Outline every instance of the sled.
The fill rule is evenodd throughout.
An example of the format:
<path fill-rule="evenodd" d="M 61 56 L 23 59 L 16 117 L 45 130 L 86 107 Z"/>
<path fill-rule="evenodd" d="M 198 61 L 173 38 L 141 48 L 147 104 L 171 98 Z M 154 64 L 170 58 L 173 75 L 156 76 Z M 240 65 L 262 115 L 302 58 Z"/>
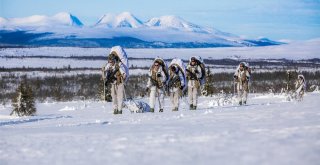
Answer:
<path fill-rule="evenodd" d="M 150 106 L 146 103 L 142 101 L 132 100 L 128 100 L 124 102 L 124 107 L 130 110 L 131 113 L 141 113 L 150 112 Z"/>

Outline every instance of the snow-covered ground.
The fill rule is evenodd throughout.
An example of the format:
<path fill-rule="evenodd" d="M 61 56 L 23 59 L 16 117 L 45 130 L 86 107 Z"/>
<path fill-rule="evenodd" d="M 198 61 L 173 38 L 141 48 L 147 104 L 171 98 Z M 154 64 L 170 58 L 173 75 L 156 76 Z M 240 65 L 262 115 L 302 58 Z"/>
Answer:
<path fill-rule="evenodd" d="M 195 55 L 200 56 L 204 59 L 222 59 L 226 58 L 237 59 L 284 59 L 294 60 L 307 59 L 320 58 L 320 46 L 320 39 L 314 39 L 314 40 L 295 42 L 288 44 L 274 46 L 258 47 L 233 47 L 211 48 L 181 49 L 177 48 L 163 49 L 125 49 L 127 53 L 129 58 L 154 58 L 158 56 L 167 59 L 171 59 L 177 57 L 186 60 Z M 58 56 L 62 57 L 83 56 L 95 57 L 96 56 L 107 56 L 111 50 L 108 48 L 88 48 L 66 47 L 41 47 L 39 48 L 18 48 L 0 49 L 0 57 L 9 56 L 15 56 L 19 57 L 24 56 Z"/>
<path fill-rule="evenodd" d="M 201 97 L 198 106 L 199 110 L 195 111 L 185 110 L 188 106 L 183 98 L 178 112 L 171 112 L 170 101 L 166 99 L 165 113 L 131 113 L 125 110 L 123 115 L 112 115 L 111 103 L 93 101 L 53 102 L 37 104 L 38 116 L 17 118 L 9 116 L 11 109 L 10 105 L 0 106 L 0 165 L 10 164 L 149 164 L 237 164 L 253 165 L 260 164 L 303 165 L 320 164 L 320 110 L 319 106 L 320 92 L 307 94 L 302 102 L 286 102 L 284 96 L 271 94 L 267 95 L 251 94 L 248 106 L 237 106 L 231 105 L 217 106 L 216 97 Z"/>

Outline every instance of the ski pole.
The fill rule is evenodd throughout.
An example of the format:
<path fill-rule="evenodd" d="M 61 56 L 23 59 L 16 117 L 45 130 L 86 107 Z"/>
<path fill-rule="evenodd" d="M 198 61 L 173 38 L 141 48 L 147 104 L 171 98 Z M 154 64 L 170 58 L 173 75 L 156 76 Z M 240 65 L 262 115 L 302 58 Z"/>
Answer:
<path fill-rule="evenodd" d="M 161 105 L 160 94 L 158 88 L 156 87 L 157 94 L 158 96 L 159 107 L 161 110 Z"/>

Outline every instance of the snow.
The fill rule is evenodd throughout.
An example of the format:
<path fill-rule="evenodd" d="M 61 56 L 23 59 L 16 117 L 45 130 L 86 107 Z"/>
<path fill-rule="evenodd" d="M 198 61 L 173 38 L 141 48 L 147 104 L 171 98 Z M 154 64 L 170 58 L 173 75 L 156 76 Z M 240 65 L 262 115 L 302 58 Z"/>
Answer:
<path fill-rule="evenodd" d="M 144 26 L 142 22 L 129 12 L 123 12 L 116 16 L 113 16 L 115 15 L 109 13 L 102 16 L 94 26 L 94 27 L 109 28 L 125 28 L 123 27 L 130 28 L 138 28 Z"/>
<path fill-rule="evenodd" d="M 125 12 L 115 15 L 109 13 L 102 16 L 93 26 L 89 25 L 84 26 L 80 20 L 75 16 L 66 12 L 62 12 L 53 16 L 37 15 L 21 18 L 9 18 L 8 20 L 0 18 L 0 28 L 4 30 L 14 30 L 31 31 L 31 33 L 53 33 L 46 38 L 64 38 L 70 36 L 74 36 L 78 38 L 107 38 L 109 39 L 117 37 L 131 37 L 145 41 L 158 42 L 174 43 L 177 42 L 193 42 L 208 43 L 227 46 L 254 46 L 254 43 L 248 42 L 237 36 L 229 33 L 223 32 L 213 28 L 196 25 L 176 16 L 168 15 L 170 16 L 162 16 L 158 18 L 152 18 L 147 22 L 144 23 L 129 12 Z"/>
<path fill-rule="evenodd" d="M 289 44 L 273 46 L 259 47 L 240 47 L 218 48 L 197 48 L 193 49 L 181 48 L 149 49 L 129 49 L 125 48 L 129 58 L 156 58 L 157 56 L 161 57 L 165 59 L 171 59 L 177 57 L 182 59 L 187 60 L 193 56 L 196 55 L 200 56 L 204 59 L 222 59 L 226 58 L 237 59 L 281 59 L 296 60 L 307 59 L 320 58 L 320 46 L 320 39 L 314 39 L 314 40 L 295 42 Z M 20 48 L 0 49 L 0 57 L 9 56 L 58 56 L 62 57 L 83 56 L 107 56 L 110 51 L 110 48 L 88 48 L 66 47 L 40 47 L 38 48 Z"/>
<path fill-rule="evenodd" d="M 83 25 L 80 20 L 76 17 L 67 12 L 61 12 L 54 15 L 55 16 L 37 15 L 33 15 L 28 17 L 18 18 L 0 19 L 0 27 L 9 28 L 17 28 L 21 30 L 26 28 L 28 30 L 34 28 L 39 28 L 38 30 L 44 29 L 43 28 L 40 27 L 47 27 L 49 28 L 45 28 L 46 30 L 52 28 L 52 27 L 63 26 L 68 26 L 79 27 L 83 26 Z"/>
<path fill-rule="evenodd" d="M 191 23 L 186 21 L 179 17 L 173 15 L 170 15 L 166 16 L 162 16 L 158 18 L 152 18 L 144 24 L 148 25 L 146 26 L 165 28 L 171 28 L 179 30 L 183 30 L 187 31 L 203 33 L 210 33 L 214 30 L 207 29 Z"/>
<path fill-rule="evenodd" d="M 1 137 L 0 160 L 1 164 L 227 164 L 277 164 L 286 165 L 297 164 L 310 165 L 317 164 L 320 160 L 320 124 L 319 93 L 307 93 L 302 102 L 287 102 L 283 96 L 270 94 L 266 95 L 254 94 L 249 94 L 249 106 L 228 105 L 207 107 L 214 97 L 201 97 L 199 103 L 199 110 L 195 111 L 184 110 L 188 106 L 185 102 L 186 98 L 181 99 L 180 111 L 172 113 L 169 99 L 165 99 L 165 113 L 151 113 L 131 114 L 128 110 L 121 115 L 113 115 L 110 103 L 95 101 L 50 102 L 37 104 L 38 116 L 14 118 L 8 116 L 12 107 L 5 105 L 0 107 L 0 127 Z M 147 101 L 147 97 L 141 100 Z"/>

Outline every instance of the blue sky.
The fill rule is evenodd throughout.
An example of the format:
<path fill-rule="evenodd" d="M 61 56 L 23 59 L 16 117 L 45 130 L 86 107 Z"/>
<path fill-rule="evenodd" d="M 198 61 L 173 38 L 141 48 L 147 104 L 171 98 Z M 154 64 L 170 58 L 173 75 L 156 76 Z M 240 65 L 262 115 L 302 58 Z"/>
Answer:
<path fill-rule="evenodd" d="M 284 39 L 293 40 L 306 40 L 316 38 L 320 38 L 320 0 L 225 0 L 221 1 L 213 0 L 160 0 L 156 1 L 148 0 L 0 0 L 0 17 L 12 18 L 13 17 L 24 17 L 37 14 L 52 15 L 62 11 L 69 12 L 79 18 L 85 25 L 93 25 L 103 14 L 110 13 L 117 14 L 126 11 L 130 12 L 143 21 L 146 21 L 151 18 L 166 15 L 175 15 L 183 18 L 186 20 L 199 25 L 213 27 L 223 31 L 250 38 L 267 37 L 274 40 L 280 40 Z"/>

